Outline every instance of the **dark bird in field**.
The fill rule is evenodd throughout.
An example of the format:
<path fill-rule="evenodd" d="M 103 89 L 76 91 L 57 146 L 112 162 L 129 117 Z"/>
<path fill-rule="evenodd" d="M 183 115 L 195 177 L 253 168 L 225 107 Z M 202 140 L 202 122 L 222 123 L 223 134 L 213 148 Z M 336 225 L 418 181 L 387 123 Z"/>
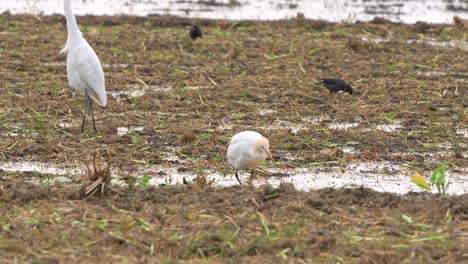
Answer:
<path fill-rule="evenodd" d="M 353 94 L 353 90 L 351 86 L 343 80 L 338 78 L 326 78 L 320 80 L 320 85 L 322 85 L 326 87 L 330 92 L 330 93 L 334 92 L 345 91 L 343 92 L 348 92 L 349 94 Z"/>
<path fill-rule="evenodd" d="M 192 40 L 196 40 L 198 38 L 202 38 L 202 33 L 201 28 L 197 25 L 193 25 L 190 30 L 190 38 L 191 36 Z"/>

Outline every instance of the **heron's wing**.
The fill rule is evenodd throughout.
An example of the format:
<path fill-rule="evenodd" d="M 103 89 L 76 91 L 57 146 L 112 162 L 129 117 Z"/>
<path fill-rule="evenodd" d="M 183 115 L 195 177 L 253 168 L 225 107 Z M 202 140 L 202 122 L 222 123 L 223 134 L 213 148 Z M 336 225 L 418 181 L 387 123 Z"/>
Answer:
<path fill-rule="evenodd" d="M 87 42 L 83 42 L 82 46 L 78 50 L 77 54 L 74 54 L 75 61 L 73 64 L 77 73 L 82 81 L 87 84 L 88 88 L 89 94 L 99 105 L 105 107 L 107 102 L 105 87 L 105 83 L 103 70 L 100 62 L 95 52 Z"/>

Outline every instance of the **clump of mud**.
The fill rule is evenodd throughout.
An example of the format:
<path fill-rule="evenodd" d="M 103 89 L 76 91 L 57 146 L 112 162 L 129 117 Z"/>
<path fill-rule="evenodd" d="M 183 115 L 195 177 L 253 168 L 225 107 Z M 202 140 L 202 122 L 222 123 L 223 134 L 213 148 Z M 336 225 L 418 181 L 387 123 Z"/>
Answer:
<path fill-rule="evenodd" d="M 176 204 L 180 206 L 188 206 L 207 207 L 213 210 L 221 212 L 225 209 L 231 207 L 240 209 L 247 205 L 262 208 L 274 207 L 280 204 L 302 201 L 310 207 L 330 214 L 336 212 L 333 208 L 342 208 L 348 210 L 353 210 L 357 208 L 380 208 L 397 209 L 409 212 L 420 212 L 428 210 L 446 213 L 448 209 L 453 215 L 468 219 L 468 194 L 457 196 L 431 194 L 415 195 L 411 193 L 402 196 L 395 194 L 375 191 L 364 187 L 354 188 L 328 188 L 306 192 L 296 190 L 292 183 L 282 183 L 277 189 L 266 183 L 258 188 L 250 186 L 236 186 L 224 188 L 212 186 L 203 176 L 195 181 L 186 185 L 151 187 L 144 187 L 136 186 L 130 190 L 126 187 L 112 186 L 112 192 L 104 192 L 100 194 L 101 198 L 93 198 L 86 196 L 92 201 L 102 200 L 111 202 L 127 210 L 143 207 L 143 204 Z M 0 192 L 0 198 L 4 202 L 10 201 L 14 204 L 21 204 L 36 200 L 76 199 L 76 187 L 58 185 L 44 186 L 28 183 L 18 183 L 2 184 L 2 192 Z"/>

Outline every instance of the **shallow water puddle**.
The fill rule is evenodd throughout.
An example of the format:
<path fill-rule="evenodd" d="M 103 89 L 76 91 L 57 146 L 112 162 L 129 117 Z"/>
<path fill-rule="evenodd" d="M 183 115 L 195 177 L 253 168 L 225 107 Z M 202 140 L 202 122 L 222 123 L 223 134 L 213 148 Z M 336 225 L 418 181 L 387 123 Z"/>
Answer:
<path fill-rule="evenodd" d="M 160 85 L 144 85 L 133 84 L 129 85 L 125 85 L 126 90 L 110 91 L 106 92 L 115 99 L 119 99 L 122 98 L 124 99 L 130 97 L 140 97 L 146 94 L 147 91 L 165 92 L 173 89 L 173 87 L 169 85 L 170 86 Z"/>
<path fill-rule="evenodd" d="M 0 131 L 0 137 L 23 137 L 32 138 L 36 138 L 40 135 L 36 132 L 24 131 L 19 132 L 11 131 Z"/>
<path fill-rule="evenodd" d="M 284 129 L 289 130 L 290 133 L 294 135 L 298 133 L 299 131 L 303 130 L 307 130 L 309 127 L 305 124 L 301 124 L 293 123 L 289 121 L 277 121 L 276 124 L 273 124 L 265 126 L 266 127 L 260 127 L 266 130 L 282 130 Z"/>
<path fill-rule="evenodd" d="M 394 1 L 360 0 L 347 1 L 343 0 L 322 1 L 278 0 L 274 1 L 268 0 L 258 0 L 254 1 L 242 0 L 197 1 L 191 0 L 160 0 L 156 1 L 136 0 L 83 1 L 74 1 L 74 12 L 78 15 L 131 15 L 144 16 L 153 14 L 166 15 L 174 15 L 189 18 L 229 19 L 236 20 L 249 19 L 270 20 L 296 17 L 299 12 L 308 18 L 339 22 L 343 21 L 370 20 L 376 16 L 401 22 L 412 23 L 419 21 L 425 21 L 435 23 L 451 23 L 453 15 L 461 15 L 468 6 L 464 0 L 455 1 L 419 0 Z M 43 14 L 47 15 L 64 13 L 62 1 L 56 0 L 1 0 L 0 5 L 0 13 L 7 11 L 13 13 Z"/>
<path fill-rule="evenodd" d="M 459 136 L 466 138 L 468 137 L 468 129 L 456 129 L 456 134 Z"/>
<path fill-rule="evenodd" d="M 220 125 L 219 126 L 218 125 L 216 129 L 220 131 L 231 130 L 233 129 L 233 125 L 229 124 L 226 124 L 226 123 L 222 121 Z"/>
<path fill-rule="evenodd" d="M 388 162 L 365 162 L 363 163 L 353 163 L 344 167 L 338 166 L 318 166 L 310 168 L 280 169 L 271 168 L 267 169 L 273 176 L 256 176 L 252 183 L 256 186 L 268 183 L 276 187 L 282 183 L 293 183 L 297 189 L 304 190 L 332 187 L 334 188 L 364 186 L 375 190 L 402 194 L 412 191 L 421 191 L 409 181 L 410 172 L 405 171 L 400 165 Z M 84 166 L 61 166 L 54 164 L 35 162 L 9 162 L 0 164 L 0 170 L 8 172 L 33 172 L 58 176 L 32 181 L 43 183 L 70 182 L 69 176 L 84 175 Z M 177 167 L 143 166 L 136 171 L 123 171 L 115 168 L 112 174 L 114 183 L 120 183 L 117 175 L 128 174 L 140 177 L 144 175 L 151 176 L 150 184 L 154 185 L 167 184 L 181 184 L 185 181 L 192 182 L 197 176 L 194 172 L 182 171 Z M 462 194 L 468 192 L 468 168 L 463 168 L 461 173 L 447 172 L 447 176 L 451 184 L 449 188 L 449 194 Z M 232 186 L 238 184 L 233 174 L 223 175 L 217 171 L 205 170 L 201 172 L 209 180 L 215 179 L 214 185 L 221 186 Z M 242 183 L 247 183 L 250 177 L 250 172 L 242 171 L 240 175 Z M 31 179 L 22 179 L 26 181 Z"/>
<path fill-rule="evenodd" d="M 424 159 L 425 161 L 429 161 L 435 163 L 441 163 L 443 159 L 443 158 L 450 157 L 456 155 L 454 151 L 453 151 L 449 149 L 448 150 L 436 151 L 429 152 L 411 153 L 398 152 L 389 154 L 390 156 L 399 157 L 410 156 L 419 157 L 420 159 Z M 468 153 L 464 152 L 463 152 L 459 154 L 464 158 L 468 158 Z"/>
<path fill-rule="evenodd" d="M 439 41 L 434 39 L 428 38 L 420 40 L 418 39 L 412 39 L 405 41 L 409 44 L 414 44 L 412 43 L 421 44 L 427 44 L 433 46 L 449 48 L 448 47 L 454 48 L 458 48 L 468 50 L 468 42 L 463 40 L 459 40 Z"/>
<path fill-rule="evenodd" d="M 112 112 L 107 115 L 117 117 L 123 117 L 127 118 L 134 115 L 139 116 L 154 116 L 170 118 L 177 117 L 190 117 L 190 115 L 185 113 L 174 113 L 170 112 L 152 111 L 131 110 L 124 112 Z"/>
<path fill-rule="evenodd" d="M 58 126 L 62 128 L 67 128 L 76 127 L 77 125 L 76 123 L 72 122 L 61 122 L 56 124 L 58 125 Z"/>
<path fill-rule="evenodd" d="M 258 112 L 259 115 L 263 116 L 270 115 L 277 112 L 276 110 L 270 109 L 259 109 Z"/>
<path fill-rule="evenodd" d="M 254 130 L 288 130 L 290 133 L 294 135 L 298 133 L 299 131 L 303 130 L 307 130 L 308 128 L 306 124 L 303 124 L 293 123 L 289 121 L 279 120 L 277 120 L 272 124 L 264 126 L 255 127 Z M 229 123 L 222 122 L 219 126 L 216 127 L 217 130 L 222 131 L 228 130 L 232 130 L 234 126 L 233 124 Z M 265 113 L 268 114 L 270 113 Z"/>
<path fill-rule="evenodd" d="M 169 85 L 144 85 L 133 84 L 129 85 L 126 85 L 126 88 L 132 91 L 137 91 L 141 90 L 145 91 L 168 91 L 173 89 L 173 87 Z"/>
<path fill-rule="evenodd" d="M 132 97 L 139 97 L 144 95 L 145 93 L 146 92 L 142 89 L 133 89 L 135 90 L 130 90 L 112 91 L 108 91 L 107 94 L 108 94 L 115 99 L 125 98 Z"/>
<path fill-rule="evenodd" d="M 357 127 L 360 124 L 356 122 L 357 123 L 334 123 L 329 125 L 328 127 L 329 129 L 338 130 L 347 130 L 351 128 Z"/>
<path fill-rule="evenodd" d="M 398 131 L 402 129 L 402 126 L 401 121 L 395 121 L 395 122 L 387 124 L 376 124 L 378 125 L 372 124 L 369 128 L 365 128 L 361 129 L 362 131 L 367 132 L 375 130 L 380 130 L 386 132 L 394 132 Z M 328 126 L 329 129 L 338 130 L 347 130 L 358 127 L 361 124 L 357 122 L 352 122 L 354 123 L 333 123 Z"/>
<path fill-rule="evenodd" d="M 468 74 L 463 72 L 453 72 L 433 71 L 429 71 L 417 70 L 413 72 L 417 75 L 427 77 L 440 77 L 449 76 L 452 81 L 457 82 L 468 82 Z"/>
<path fill-rule="evenodd" d="M 210 86 L 203 85 L 200 85 L 196 86 L 187 86 L 183 87 L 184 89 L 191 90 L 199 90 L 208 89 L 212 87 Z"/>
<path fill-rule="evenodd" d="M 425 44 L 438 47 L 451 48 L 458 48 L 466 50 L 468 50 L 468 41 L 460 40 L 441 41 L 434 39 L 430 38 L 426 38 L 424 39 L 409 39 L 405 41 L 408 44 Z M 369 42 L 378 44 L 387 43 L 394 41 L 393 39 L 389 38 L 385 38 L 364 36 L 360 36 L 360 40 L 364 41 L 365 42 Z"/>
<path fill-rule="evenodd" d="M 383 131 L 388 132 L 395 132 L 401 130 L 403 126 L 402 127 L 401 121 L 395 121 L 395 122 L 388 124 L 384 124 L 376 125 L 373 127 L 374 129 Z"/>
<path fill-rule="evenodd" d="M 133 126 L 129 127 L 117 127 L 117 133 L 120 137 L 121 136 L 134 132 L 138 132 L 140 133 L 144 131 L 144 126 Z"/>
<path fill-rule="evenodd" d="M 349 154 L 355 154 L 357 152 L 353 146 L 349 145 L 343 145 L 345 146 L 341 146 L 340 149 L 344 152 L 342 153 Z"/>
<path fill-rule="evenodd" d="M 318 115 L 314 116 L 308 116 L 301 118 L 302 121 L 306 123 L 319 124 L 324 121 L 331 121 L 334 119 L 329 115 Z"/>
<path fill-rule="evenodd" d="M 368 132 L 378 130 L 391 133 L 393 132 L 397 132 L 403 129 L 402 121 L 396 120 L 391 123 L 383 124 L 364 124 L 368 128 L 357 128 L 364 123 L 356 122 L 334 122 L 330 117 L 326 116 L 312 116 L 310 117 L 301 118 L 302 123 L 297 123 L 285 120 L 276 120 L 271 124 L 264 126 L 257 127 L 254 129 L 261 130 L 289 130 L 291 134 L 295 135 L 300 131 L 310 129 L 312 125 L 320 125 L 324 121 L 328 121 L 324 125 L 333 130 L 348 130 L 356 128 L 359 130 L 359 131 Z M 230 123 L 223 123 L 217 127 L 217 130 L 224 131 L 233 129 L 234 125 Z M 259 110 L 259 115 L 269 115 L 275 112 L 274 110 L 269 111 L 267 110 Z"/>
<path fill-rule="evenodd" d="M 350 164 L 346 168 L 336 167 L 325 167 L 303 168 L 288 170 L 282 170 L 268 169 L 273 175 L 278 174 L 283 176 L 277 176 L 265 177 L 259 176 L 254 179 L 252 183 L 256 186 L 268 183 L 275 187 L 282 183 L 293 183 L 297 189 L 302 190 L 318 189 L 329 187 L 337 188 L 342 187 L 351 187 L 364 186 L 379 191 L 403 194 L 411 191 L 420 192 L 419 188 L 409 181 L 409 175 L 402 171 L 401 166 L 387 162 L 375 163 L 362 163 Z M 182 184 L 184 180 L 190 182 L 198 176 L 191 173 L 183 172 L 179 172 L 177 168 L 151 169 L 148 168 L 141 171 L 143 173 L 157 172 L 158 176 L 151 178 L 150 183 L 154 185 L 165 184 Z M 449 193 L 454 194 L 462 194 L 468 192 L 468 174 L 451 173 L 446 172 L 451 182 Z M 237 181 L 233 175 L 222 175 L 217 172 L 208 172 L 204 172 L 208 180 L 215 180 L 213 185 L 222 186 L 229 186 L 238 185 Z M 240 176 L 242 182 L 247 184 L 251 172 L 243 171 Z M 159 176 L 162 171 L 166 175 Z"/>
<path fill-rule="evenodd" d="M 56 164 L 51 163 L 31 162 L 8 162 L 6 163 L 0 163 L 0 170 L 8 172 L 35 172 L 43 174 L 64 175 L 71 175 L 82 174 L 83 172 L 82 166 L 59 166 Z"/>
<path fill-rule="evenodd" d="M 435 71 L 424 71 L 419 70 L 415 71 L 416 76 L 417 75 L 429 77 L 438 76 L 445 76 L 449 74 L 447 72 Z"/>

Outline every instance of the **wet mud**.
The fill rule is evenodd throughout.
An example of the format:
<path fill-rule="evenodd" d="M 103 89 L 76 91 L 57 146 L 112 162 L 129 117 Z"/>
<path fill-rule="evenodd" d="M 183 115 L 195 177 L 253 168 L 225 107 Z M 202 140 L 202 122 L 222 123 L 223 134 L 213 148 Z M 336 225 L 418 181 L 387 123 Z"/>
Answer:
<path fill-rule="evenodd" d="M 452 25 L 405 25 L 376 20 L 368 23 L 338 24 L 300 18 L 273 22 L 197 20 L 204 30 L 203 41 L 192 42 L 187 34 L 192 20 L 170 17 L 78 17 L 78 24 L 104 65 L 109 102 L 107 108 L 96 110 L 98 133 L 92 132 L 89 122 L 85 133 L 79 133 L 83 103 L 81 95 L 73 95 L 67 87 L 65 58 L 57 55 L 66 41 L 66 28 L 62 16 L 16 16 L 0 15 L 0 122 L 0 257 L 3 263 L 26 262 L 52 263 L 101 262 L 194 262 L 213 263 L 229 261 L 246 263 L 299 262 L 395 263 L 408 262 L 460 263 L 466 261 L 467 181 L 466 93 L 468 85 L 466 59 L 468 55 L 466 30 Z M 269 138 L 275 162 L 266 164 L 267 175 L 258 175 L 252 185 L 238 186 L 227 183 L 234 177 L 225 159 L 226 145 L 233 134 L 246 129 L 255 130 Z M 431 194 L 415 189 L 400 195 L 355 186 L 366 185 L 359 175 L 379 179 L 380 184 L 398 178 L 395 184 L 407 184 L 415 171 L 427 176 L 442 162 L 447 162 L 448 175 L 458 178 L 454 196 Z M 111 182 L 117 191 L 82 199 L 80 189 L 87 176 L 84 166 L 96 149 L 109 150 Z M 341 77 L 352 84 L 356 94 L 331 94 L 315 84 L 323 77 Z M 319 183 L 327 182 L 321 173 L 334 173 L 330 184 L 309 190 L 291 179 L 300 172 Z M 120 183 L 129 179 L 137 179 L 132 186 Z M 377 164 L 372 170 L 361 165 Z"/>

